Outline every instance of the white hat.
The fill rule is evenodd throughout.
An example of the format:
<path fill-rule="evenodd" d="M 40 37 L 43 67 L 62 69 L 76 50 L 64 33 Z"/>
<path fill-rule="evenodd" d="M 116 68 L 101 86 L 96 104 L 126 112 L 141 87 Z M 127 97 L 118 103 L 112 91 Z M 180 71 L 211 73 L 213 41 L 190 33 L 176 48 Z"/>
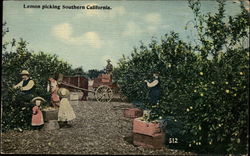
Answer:
<path fill-rule="evenodd" d="M 60 97 L 65 98 L 63 97 L 68 97 L 70 93 L 68 89 L 64 88 L 60 88 L 57 92 Z"/>
<path fill-rule="evenodd" d="M 36 97 L 32 99 L 31 102 L 31 103 L 35 103 L 36 100 L 41 100 L 42 102 L 46 102 L 46 100 L 44 98 L 40 97 Z"/>
<path fill-rule="evenodd" d="M 21 70 L 23 71 L 19 74 L 24 75 L 29 75 L 29 72 L 26 70 Z"/>

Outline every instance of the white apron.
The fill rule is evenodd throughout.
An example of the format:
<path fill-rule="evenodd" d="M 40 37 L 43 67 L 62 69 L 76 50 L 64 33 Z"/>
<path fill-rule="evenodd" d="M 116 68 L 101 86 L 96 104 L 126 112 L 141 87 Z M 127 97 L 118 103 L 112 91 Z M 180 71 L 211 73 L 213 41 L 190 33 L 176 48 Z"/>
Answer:
<path fill-rule="evenodd" d="M 68 121 L 72 120 L 76 118 L 76 116 L 71 105 L 70 104 L 67 98 L 62 98 L 60 102 L 60 104 L 58 114 L 58 121 Z"/>

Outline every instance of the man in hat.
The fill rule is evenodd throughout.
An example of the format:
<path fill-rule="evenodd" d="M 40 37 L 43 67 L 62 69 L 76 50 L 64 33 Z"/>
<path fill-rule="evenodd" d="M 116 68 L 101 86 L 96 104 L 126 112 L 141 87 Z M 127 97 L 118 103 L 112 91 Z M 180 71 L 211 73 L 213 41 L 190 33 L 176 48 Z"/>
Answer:
<path fill-rule="evenodd" d="M 32 94 L 32 92 L 34 89 L 35 84 L 33 80 L 31 79 L 29 75 L 30 75 L 28 71 L 27 70 L 23 70 L 20 74 L 21 74 L 22 78 L 21 82 L 20 82 L 12 88 L 20 88 L 21 91 L 26 94 Z"/>
<path fill-rule="evenodd" d="M 106 72 L 107 74 L 111 74 L 111 73 L 113 70 L 113 66 L 110 62 L 112 61 L 109 59 L 108 58 L 107 63 L 108 63 L 106 67 Z"/>

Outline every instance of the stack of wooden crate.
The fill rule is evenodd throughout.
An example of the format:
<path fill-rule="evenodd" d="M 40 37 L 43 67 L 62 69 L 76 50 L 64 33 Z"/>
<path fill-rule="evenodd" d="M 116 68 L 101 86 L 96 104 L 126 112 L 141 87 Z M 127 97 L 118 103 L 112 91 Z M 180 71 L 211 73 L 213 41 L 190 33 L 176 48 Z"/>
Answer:
<path fill-rule="evenodd" d="M 110 74 L 101 74 L 101 82 L 111 82 L 112 81 L 111 76 Z"/>
<path fill-rule="evenodd" d="M 139 146 L 151 148 L 158 149 L 164 147 L 165 143 L 165 133 L 161 130 L 160 123 L 156 122 L 151 122 L 143 121 L 139 118 L 135 118 L 134 120 L 133 118 L 133 126 L 132 130 L 133 136 L 133 144 Z"/>

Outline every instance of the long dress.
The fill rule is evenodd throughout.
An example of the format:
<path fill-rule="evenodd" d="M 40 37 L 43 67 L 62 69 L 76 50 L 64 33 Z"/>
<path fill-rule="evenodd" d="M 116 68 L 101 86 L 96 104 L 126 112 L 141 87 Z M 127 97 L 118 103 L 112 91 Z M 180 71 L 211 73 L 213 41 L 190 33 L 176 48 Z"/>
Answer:
<path fill-rule="evenodd" d="M 155 86 L 150 88 L 149 93 L 149 102 L 154 105 L 158 103 L 160 99 L 160 83 L 158 78 L 153 79 L 156 80 L 158 80 L 158 84 Z"/>
<path fill-rule="evenodd" d="M 51 101 L 54 107 L 58 107 L 60 103 L 60 99 L 57 93 L 57 92 L 59 88 L 56 80 L 52 78 L 49 79 L 50 83 L 50 87 L 52 88 L 48 89 L 49 90 L 51 91 Z"/>
<path fill-rule="evenodd" d="M 76 118 L 76 116 L 71 105 L 70 104 L 67 98 L 62 98 L 60 102 L 60 105 L 58 113 L 58 121 L 68 121 L 72 120 Z"/>
<path fill-rule="evenodd" d="M 32 109 L 33 112 L 32 117 L 32 126 L 39 126 L 44 124 L 43 115 L 41 111 L 38 106 L 34 106 Z"/>

